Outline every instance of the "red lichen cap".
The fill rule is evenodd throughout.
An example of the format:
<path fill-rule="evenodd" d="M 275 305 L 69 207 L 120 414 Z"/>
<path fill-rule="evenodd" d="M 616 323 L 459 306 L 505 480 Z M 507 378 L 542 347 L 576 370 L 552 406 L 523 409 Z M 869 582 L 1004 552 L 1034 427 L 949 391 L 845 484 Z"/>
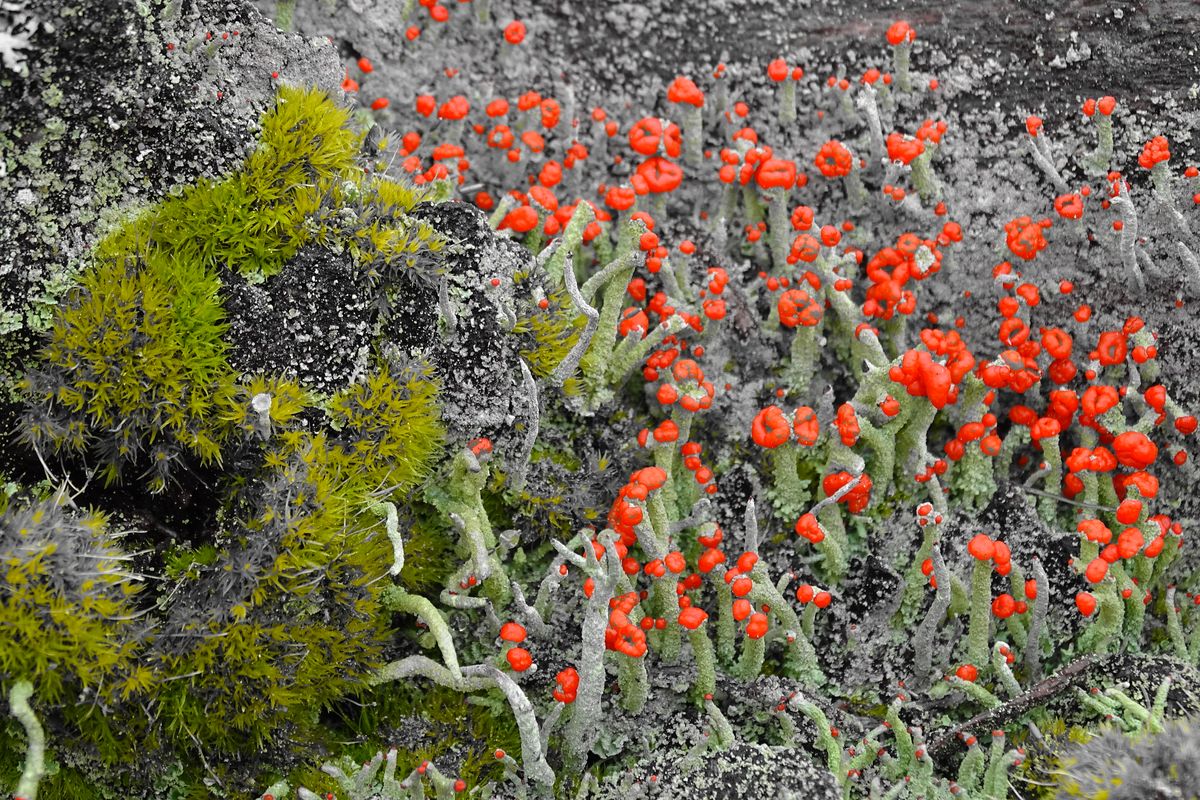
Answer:
<path fill-rule="evenodd" d="M 865 510 L 870 501 L 872 482 L 869 476 L 863 472 L 855 486 L 842 496 L 839 502 L 846 504 L 848 510 L 855 515 Z M 850 473 L 842 471 L 829 474 L 823 478 L 822 487 L 827 497 L 831 496 L 855 478 Z"/>
<path fill-rule="evenodd" d="M 1054 207 L 1057 212 L 1062 218 L 1076 220 L 1081 219 L 1083 215 L 1083 198 L 1078 192 L 1059 195 L 1054 202 Z"/>
<path fill-rule="evenodd" d="M 514 20 L 507 25 L 504 30 L 504 37 L 507 42 L 512 45 L 520 45 L 524 40 L 527 32 L 525 24 L 518 20 Z"/>
<path fill-rule="evenodd" d="M 525 672 L 532 664 L 532 656 L 528 651 L 520 647 L 515 647 L 506 652 L 506 659 L 513 670 L 517 672 Z"/>
<path fill-rule="evenodd" d="M 1158 454 L 1158 448 L 1145 434 L 1134 431 L 1130 431 L 1117 435 L 1112 443 L 1112 449 L 1118 462 L 1124 466 L 1136 469 L 1144 469 L 1154 463 Z"/>
<path fill-rule="evenodd" d="M 708 614 L 700 608 L 693 606 L 689 606 L 681 611 L 678 617 L 678 621 L 680 625 L 689 630 L 697 630 L 708 618 Z"/>
<path fill-rule="evenodd" d="M 886 146 L 889 159 L 908 165 L 925 151 L 925 145 L 920 139 L 908 137 L 898 132 L 891 132 L 886 139 Z"/>
<path fill-rule="evenodd" d="M 455 121 L 465 118 L 469 111 L 470 105 L 466 97 L 462 95 L 452 97 L 440 106 L 438 110 L 438 118 Z"/>
<path fill-rule="evenodd" d="M 656 156 L 648 159 L 638 166 L 636 174 L 646 181 L 647 187 L 651 193 L 659 194 L 673 191 L 681 185 L 683 177 L 683 172 L 679 165 L 665 158 Z"/>
<path fill-rule="evenodd" d="M 789 67 L 786 61 L 781 58 L 777 58 L 769 63 L 767 69 L 768 77 L 775 82 L 783 82 L 789 77 L 790 71 Z"/>
<path fill-rule="evenodd" d="M 502 626 L 500 632 L 500 637 L 502 640 L 514 643 L 520 643 L 524 641 L 527 635 L 526 630 L 523 626 L 514 621 L 508 621 Z"/>
<path fill-rule="evenodd" d="M 746 635 L 752 639 L 759 639 L 767 634 L 769 627 L 769 621 L 766 614 L 760 612 L 756 612 L 751 615 L 746 628 Z"/>
<path fill-rule="evenodd" d="M 1145 144 L 1138 158 L 1139 166 L 1145 169 L 1151 169 L 1159 163 L 1164 163 L 1170 160 L 1169 141 L 1162 135 L 1154 137 Z"/>
<path fill-rule="evenodd" d="M 789 440 L 791 433 L 789 423 L 779 406 L 771 405 L 759 412 L 753 420 L 751 434 L 754 441 L 759 446 L 770 449 L 778 447 Z"/>
<path fill-rule="evenodd" d="M 916 32 L 907 21 L 901 20 L 897 20 L 886 30 L 886 38 L 889 44 L 893 46 L 897 46 L 906 42 L 910 43 L 916 40 Z"/>
<path fill-rule="evenodd" d="M 834 178 L 843 177 L 849 174 L 853 168 L 854 159 L 850 150 L 841 142 L 834 140 L 830 140 L 821 146 L 815 158 L 815 164 L 822 175 L 828 178 Z"/>
<path fill-rule="evenodd" d="M 538 224 L 538 214 L 533 208 L 527 205 L 519 206 L 508 213 L 501 222 L 499 229 L 511 229 L 519 233 L 526 233 L 532 230 Z"/>
<path fill-rule="evenodd" d="M 1076 594 L 1075 603 L 1081 614 L 1089 617 L 1096 612 L 1097 604 L 1096 598 L 1091 593 L 1081 591 Z"/>
<path fill-rule="evenodd" d="M 801 406 L 795 410 L 793 426 L 797 441 L 801 445 L 808 447 L 815 445 L 820 435 L 820 424 L 815 410 L 808 406 Z"/>
<path fill-rule="evenodd" d="M 824 540 L 825 534 L 816 517 L 810 513 L 806 513 L 797 520 L 795 526 L 795 530 L 797 534 L 807 539 L 812 543 L 817 544 Z"/>
<path fill-rule="evenodd" d="M 823 307 L 804 289 L 793 288 L 785 291 L 780 295 L 777 305 L 780 323 L 787 327 L 793 328 L 798 326 L 811 327 L 817 325 L 823 317 Z"/>
<path fill-rule="evenodd" d="M 681 132 L 677 125 L 670 123 L 664 128 L 661 120 L 655 117 L 644 117 L 634 124 L 629 133 L 628 137 L 631 148 L 642 155 L 651 156 L 656 155 L 661 145 L 667 156 L 674 158 L 678 157 L 682 151 Z"/>
<path fill-rule="evenodd" d="M 985 534 L 979 533 L 974 536 L 968 544 L 968 552 L 974 558 L 980 561 L 989 561 L 993 558 L 995 551 L 995 542 Z"/>
<path fill-rule="evenodd" d="M 687 104 L 699 108 L 703 106 L 705 97 L 703 93 L 692 80 L 684 76 L 677 76 L 668 87 L 667 96 L 669 102 Z"/>

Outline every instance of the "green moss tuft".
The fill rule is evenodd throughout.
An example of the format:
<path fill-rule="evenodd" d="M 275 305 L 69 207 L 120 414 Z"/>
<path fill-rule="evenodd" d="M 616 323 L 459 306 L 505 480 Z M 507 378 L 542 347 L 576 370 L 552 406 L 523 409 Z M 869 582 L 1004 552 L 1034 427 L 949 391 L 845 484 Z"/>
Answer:
<path fill-rule="evenodd" d="M 126 464 L 142 461 L 150 463 L 145 475 L 154 489 L 164 489 L 174 460 L 186 452 L 206 462 L 219 461 L 222 430 L 214 416 L 232 379 L 226 356 L 224 313 L 218 294 L 220 283 L 214 273 L 191 262 L 164 255 L 134 264 L 122 259 L 105 259 L 83 276 L 79 287 L 54 325 L 49 346 L 43 351 L 43 365 L 26 379 L 24 387 L 34 404 L 22 433 L 32 443 L 80 454 L 90 448 L 100 461 L 107 483 L 118 481 Z"/>
<path fill-rule="evenodd" d="M 541 379 L 551 374 L 576 344 L 586 322 L 586 318 L 576 310 L 565 290 L 561 289 L 546 295 L 547 307 L 543 309 L 533 306 L 520 315 L 512 333 L 522 339 L 521 357 L 525 359 L 534 375 Z"/>
<path fill-rule="evenodd" d="M 506 701 L 498 690 L 467 695 L 449 688 L 421 681 L 391 684 L 374 688 L 362 694 L 353 710 L 338 714 L 339 726 L 367 742 L 349 751 L 360 763 L 392 746 L 397 746 L 397 774 L 402 776 L 425 760 L 434 762 L 445 772 L 461 778 L 473 787 L 492 781 L 499 782 L 503 776 L 503 765 L 494 758 L 496 748 L 511 752 L 520 752 L 520 734 Z M 393 739 L 387 738 L 392 731 L 408 733 Z"/>
<path fill-rule="evenodd" d="M 407 521 L 404 544 L 405 562 L 399 577 L 400 584 L 409 592 L 428 596 L 437 596 L 454 570 L 457 562 L 454 553 L 456 537 L 450 525 L 431 505 L 414 500 L 403 509 L 412 517 Z"/>
<path fill-rule="evenodd" d="M 410 487 L 427 476 L 433 459 L 441 450 L 445 436 L 437 400 L 438 384 L 429 365 L 398 367 L 382 363 L 366 380 L 352 385 L 335 396 L 330 403 L 330 414 L 335 428 L 339 429 L 348 446 L 345 452 L 364 468 L 379 473 L 380 488 L 388 487 L 388 494 Z"/>
<path fill-rule="evenodd" d="M 0 568 L 5 576 L 0 583 L 0 689 L 5 695 L 15 680 L 30 680 L 37 702 L 52 705 L 72 701 L 84 689 L 108 700 L 130 689 L 128 676 L 141 644 L 132 601 L 141 587 L 109 530 L 104 516 L 97 513 L 68 514 L 60 503 L 53 500 L 11 508 L 0 520 Z"/>
<path fill-rule="evenodd" d="M 275 398 L 270 427 L 283 426 L 307 404 L 298 386 L 260 376 L 241 387 L 228 361 L 220 276 L 232 271 L 258 283 L 280 272 L 302 246 L 316 244 L 349 251 L 364 274 L 378 285 L 383 303 L 393 280 L 428 266 L 427 255 L 445 244 L 431 226 L 407 214 L 417 203 L 436 195 L 438 188 L 417 190 L 375 175 L 367 176 L 359 165 L 362 136 L 351 128 L 348 112 L 319 91 L 282 87 L 276 106 L 263 118 L 260 144 L 241 169 L 220 181 L 202 181 L 144 211 L 115 230 L 97 246 L 92 262 L 56 319 L 41 363 L 21 384 L 31 406 L 22 426 L 24 439 L 33 445 L 95 458 L 107 483 L 119 482 L 128 467 L 138 465 L 151 491 L 164 491 L 183 460 L 194 458 L 205 464 L 220 463 L 225 447 L 258 430 L 247 400 L 263 390 Z M 378 440 L 380 459 L 404 449 L 398 478 L 407 484 L 422 477 L 417 468 L 434 449 L 394 430 Z M 405 387 L 373 386 L 373 390 L 391 393 L 398 420 L 433 395 Z M 428 425 L 414 429 L 422 442 L 438 442 L 437 430 Z"/>

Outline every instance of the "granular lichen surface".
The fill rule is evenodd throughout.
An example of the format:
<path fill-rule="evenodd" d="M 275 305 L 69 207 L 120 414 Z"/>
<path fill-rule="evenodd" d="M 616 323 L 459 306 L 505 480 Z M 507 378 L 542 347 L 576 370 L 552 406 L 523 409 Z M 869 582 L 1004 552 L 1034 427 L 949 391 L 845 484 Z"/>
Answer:
<path fill-rule="evenodd" d="M 1012 2 L 534 2 L 523 0 L 3 0 L 0 20 L 0 791 L 17 798 L 684 798 L 975 799 L 1200 797 L 1200 557 L 1196 552 L 1200 259 L 1200 17 L 1188 2 L 1067 4 L 1045 9 Z"/>

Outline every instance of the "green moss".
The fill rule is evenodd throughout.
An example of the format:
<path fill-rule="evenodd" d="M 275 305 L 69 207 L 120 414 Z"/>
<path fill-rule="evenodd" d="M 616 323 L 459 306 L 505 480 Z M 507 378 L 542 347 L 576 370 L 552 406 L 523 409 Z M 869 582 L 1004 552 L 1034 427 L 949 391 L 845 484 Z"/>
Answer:
<path fill-rule="evenodd" d="M 426 477 L 434 456 L 440 452 L 445 436 L 437 400 L 438 385 L 429 366 L 396 367 L 383 363 L 364 380 L 335 395 L 330 404 L 330 414 L 334 425 L 348 443 L 345 453 L 366 468 L 380 472 L 380 489 L 388 488 L 388 494 L 408 488 Z"/>
<path fill-rule="evenodd" d="M 285 426 L 307 403 L 299 386 L 261 376 L 240 387 L 228 360 L 221 276 L 233 271 L 256 283 L 278 274 L 301 247 L 312 244 L 350 252 L 358 266 L 386 298 L 389 285 L 402 274 L 427 267 L 427 255 L 444 245 L 431 226 L 407 214 L 417 203 L 436 195 L 439 189 L 417 190 L 366 172 L 360 167 L 362 136 L 351 128 L 348 112 L 319 91 L 283 87 L 274 108 L 263 119 L 259 145 L 241 169 L 221 180 L 202 180 L 119 225 L 98 244 L 89 267 L 57 315 L 40 364 L 21 385 L 32 406 L 22 427 L 25 440 L 37 446 L 94 458 L 108 484 L 120 480 L 129 466 L 137 465 L 152 491 L 163 491 L 186 459 L 218 464 L 227 448 L 257 430 L 247 400 L 262 391 L 272 394 L 271 426 Z M 440 438 L 427 425 L 410 435 L 377 436 L 381 459 L 403 450 L 397 482 L 411 483 Z M 371 391 L 392 392 L 393 414 L 371 424 L 405 424 L 405 413 L 429 399 L 410 386 L 372 386 Z"/>
<path fill-rule="evenodd" d="M 107 483 L 118 481 L 126 464 L 148 460 L 147 476 L 153 489 L 164 489 L 174 459 L 187 452 L 208 463 L 219 461 L 223 431 L 216 414 L 233 382 L 226 357 L 224 312 L 219 297 L 220 282 L 212 272 L 192 262 L 164 254 L 136 264 L 115 257 L 101 260 L 96 269 L 86 273 L 64 312 L 58 317 L 43 356 L 43 367 L 29 376 L 24 385 L 37 407 L 28 417 L 22 433 L 29 441 L 80 454 L 90 448 L 100 460 Z"/>
<path fill-rule="evenodd" d="M 399 577 L 400 584 L 409 592 L 429 596 L 436 596 L 445 585 L 448 578 L 453 572 L 457 563 L 454 555 L 455 535 L 447 521 L 443 519 L 432 505 L 413 500 L 406 508 L 410 515 L 404 540 L 405 562 Z"/>
<path fill-rule="evenodd" d="M 361 762 L 397 743 L 380 736 L 397 726 L 402 730 L 411 728 L 404 720 L 421 719 L 425 724 L 417 743 L 406 741 L 398 747 L 397 774 L 404 775 L 425 760 L 434 761 L 443 771 L 461 778 L 471 786 L 502 779 L 504 767 L 493 757 L 496 748 L 515 753 L 520 752 L 520 735 L 506 701 L 498 690 L 467 695 L 439 685 L 420 681 L 407 681 L 374 688 L 359 697 L 360 706 L 353 707 L 353 712 L 340 715 L 341 724 L 351 732 L 358 732 L 368 743 L 350 752 Z"/>
<path fill-rule="evenodd" d="M 575 345 L 586 323 L 586 318 L 576 310 L 565 290 L 561 289 L 546 295 L 547 307 L 543 309 L 533 305 L 520 315 L 512 334 L 521 337 L 522 347 L 519 354 L 526 360 L 535 377 L 542 378 L 550 375 Z"/>
<path fill-rule="evenodd" d="M 99 786 L 83 772 L 71 767 L 59 766 L 52 774 L 48 774 L 38 786 L 38 800 L 106 800 L 112 795 L 107 795 L 101 791 Z"/>
<path fill-rule="evenodd" d="M 236 386 L 229 396 L 229 401 L 221 411 L 222 421 L 238 429 L 244 437 L 259 435 L 265 439 L 271 434 L 294 429 L 303 411 L 312 406 L 312 397 L 300 385 L 293 381 L 273 376 L 255 375 Z M 267 411 L 268 426 L 264 429 L 261 416 L 253 407 L 254 398 L 265 395 L 270 397 L 270 405 Z"/>
<path fill-rule="evenodd" d="M 300 742 L 314 733 L 320 711 L 355 689 L 380 665 L 389 632 L 377 600 L 393 555 L 380 518 L 369 511 L 378 498 L 406 491 L 426 475 L 443 439 L 436 384 L 425 365 L 399 367 L 383 362 L 370 376 L 333 397 L 328 410 L 337 427 L 334 433 L 286 430 L 275 435 L 265 457 L 266 476 L 238 490 L 253 515 L 233 523 L 222 539 L 231 543 L 215 554 L 209 549 L 178 553 L 169 563 L 184 585 L 167 633 L 180 641 L 156 652 L 152 671 L 170 681 L 155 697 L 167 739 L 184 745 L 197 740 L 209 748 L 230 752 L 261 745 L 283 733 Z M 281 425 L 303 404 L 301 397 L 280 404 Z"/>
<path fill-rule="evenodd" d="M 48 501 L 10 509 L 0 520 L 0 567 L 5 577 L 0 583 L 0 688 L 5 695 L 14 680 L 30 680 L 38 703 L 55 705 L 72 700 L 85 688 L 109 700 L 127 689 L 128 674 L 139 647 L 132 601 L 140 586 L 126 568 L 127 557 L 119 550 L 102 514 L 88 512 L 72 517 L 58 502 Z"/>
<path fill-rule="evenodd" d="M 259 145 L 241 170 L 219 181 L 202 180 L 156 206 L 109 236 L 98 247 L 98 257 L 119 259 L 135 253 L 170 253 L 178 260 L 212 269 L 222 265 L 256 282 L 278 273 L 308 238 L 305 219 L 314 213 L 332 186 L 352 177 L 362 138 L 348 127 L 349 114 L 320 91 L 285 87 L 280 90 L 277 104 L 263 119 Z"/>
<path fill-rule="evenodd" d="M 320 710 L 357 687 L 382 662 L 381 653 L 388 634 L 377 599 L 392 551 L 378 519 L 366 510 L 383 470 L 367 468 L 323 433 L 290 432 L 267 458 L 272 471 L 256 490 L 256 516 L 236 524 L 227 536 L 233 543 L 195 581 L 186 581 L 165 633 L 177 641 L 155 652 L 152 672 L 168 682 L 153 697 L 167 738 L 183 746 L 199 740 L 208 748 L 230 752 L 261 745 L 285 731 L 300 741 L 313 731 Z"/>

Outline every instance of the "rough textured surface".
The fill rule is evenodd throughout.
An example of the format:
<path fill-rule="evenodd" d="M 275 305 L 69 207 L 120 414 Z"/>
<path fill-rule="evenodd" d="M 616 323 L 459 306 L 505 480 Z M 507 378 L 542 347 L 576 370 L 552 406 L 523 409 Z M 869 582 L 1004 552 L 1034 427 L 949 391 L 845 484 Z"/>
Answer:
<path fill-rule="evenodd" d="M 750 800 L 767 796 L 785 800 L 836 800 L 842 795 L 832 775 L 814 764 L 805 753 L 795 749 L 737 741 L 729 750 L 695 756 L 689 763 L 684 753 L 661 747 L 626 771 L 623 776 L 602 787 L 595 797 L 603 799 L 688 797 L 698 800 Z"/>
<path fill-rule="evenodd" d="M 531 256 L 514 242 L 496 238 L 480 210 L 462 203 L 420 207 L 414 213 L 448 236 L 454 244 L 442 267 L 457 320 L 456 329 L 439 337 L 433 349 L 433 359 L 444 377 L 444 417 L 454 437 L 461 440 L 485 434 L 495 436 L 512 423 L 526 405 L 514 396 L 521 391 L 520 370 L 512 337 L 505 335 L 505 316 L 513 314 L 512 274 L 529 266 Z"/>
<path fill-rule="evenodd" d="M 280 274 L 262 284 L 249 284 L 236 275 L 226 275 L 224 304 L 229 322 L 228 340 L 232 343 L 231 365 L 244 373 L 260 373 L 288 376 L 327 395 L 354 381 L 366 364 L 375 316 L 371 292 L 362 277 L 356 274 L 349 257 L 312 246 L 295 255 Z"/>
<path fill-rule="evenodd" d="M 1174 167 L 1196 161 L 1199 123 L 1194 8 L 1187 2 L 1106 3 L 1074 0 L 1047 11 L 1021 2 L 764 2 L 497 2 L 487 23 L 469 21 L 476 5 L 450 3 L 452 24 L 434 25 L 418 4 L 404 20 L 400 0 L 300 0 L 285 35 L 244 2 L 35 2 L 19 13 L 2 17 L 24 39 L 0 76 L 0 220 L 0 296 L 0 377 L 0 390 L 10 387 L 91 245 L 124 214 L 203 176 L 220 176 L 241 163 L 278 80 L 336 89 L 352 73 L 363 86 L 344 95 L 373 141 L 419 129 L 429 146 L 461 136 L 458 126 L 414 114 L 413 96 L 468 94 L 477 110 L 489 98 L 538 89 L 564 106 L 551 150 L 505 164 L 502 153 L 475 148 L 462 195 L 519 188 L 573 134 L 602 152 L 590 108 L 601 105 L 624 126 L 644 114 L 672 116 L 663 88 L 678 73 L 706 82 L 717 61 L 728 62 L 733 98 L 753 106 L 744 122 L 708 114 L 708 139 L 716 143 L 747 123 L 809 173 L 809 187 L 792 199 L 818 208 L 821 224 L 854 220 L 843 241 L 873 253 L 902 230 L 935 231 L 943 222 L 927 203 L 851 202 L 843 186 L 814 173 L 812 156 L 827 138 L 866 142 L 864 121 L 843 109 L 825 81 L 891 65 L 882 32 L 901 14 L 920 31 L 912 59 L 918 92 L 883 104 L 885 130 L 913 131 L 925 119 L 945 119 L 950 130 L 934 165 L 952 215 L 968 236 L 921 291 L 920 314 L 898 338 L 898 350 L 915 345 L 918 327 L 954 324 L 983 356 L 995 357 L 998 288 L 990 270 L 1009 255 L 1001 229 L 1017 214 L 1051 215 L 1054 190 L 1024 149 L 1026 114 L 1043 114 L 1053 158 L 1070 186 L 1105 184 L 1079 163 L 1096 136 L 1078 109 L 1085 96 L 1118 95 L 1116 167 L 1126 172 L 1141 212 L 1149 288 L 1134 291 L 1121 264 L 1112 210 L 1089 204 L 1089 234 L 1060 222 L 1036 263 L 1015 262 L 1043 292 L 1030 325 L 1057 324 L 1083 302 L 1094 307 L 1092 332 L 1118 328 L 1135 311 L 1161 336 L 1161 380 L 1189 411 L 1199 403 L 1196 286 L 1187 280 L 1174 244 L 1181 237 L 1135 161 L 1141 144 L 1157 132 L 1170 134 Z M 478 503 L 520 548 L 506 551 L 512 576 L 532 595 L 553 554 L 548 539 L 593 534 L 628 473 L 654 459 L 636 444 L 637 432 L 663 419 L 653 380 L 634 378 L 585 419 L 574 414 L 567 392 L 543 383 L 537 455 L 522 494 L 505 481 L 532 420 L 512 323 L 534 303 L 515 277 L 537 271 L 532 257 L 510 234 L 495 234 L 475 207 L 458 202 L 419 207 L 415 213 L 451 240 L 429 272 L 402 277 L 387 296 L 375 296 L 344 254 L 309 247 L 262 285 L 225 274 L 222 294 L 236 370 L 288 374 L 326 396 L 356 380 L 377 348 L 432 362 L 441 381 L 439 401 L 452 452 L 487 436 L 498 454 Z M 921 533 L 912 515 L 919 486 L 878 491 L 867 516 L 846 521 L 856 553 L 817 620 L 814 642 L 829 682 L 816 688 L 782 675 L 719 679 L 715 698 L 740 735 L 732 750 L 689 757 L 707 723 L 686 694 L 696 674 L 689 645 L 678 660 L 647 655 L 651 699 L 637 715 L 621 709 L 612 661 L 589 765 L 605 775 L 600 797 L 840 797 L 807 720 L 792 713 L 792 735 L 772 709 L 795 692 L 807 692 L 851 742 L 878 724 L 887 702 L 913 678 L 912 630 L 896 617 Z M 791 533 L 796 513 L 774 495 L 766 454 L 747 444 L 752 416 L 765 405 L 811 403 L 825 423 L 855 388 L 846 339 L 832 329 L 809 392 L 788 392 L 777 372 L 791 341 L 764 323 L 774 300 L 757 281 L 766 260 L 762 247 L 727 247 L 696 211 L 723 188 L 707 166 L 688 173 L 689 196 L 667 201 L 655 230 L 667 245 L 692 237 L 700 246 L 685 282 L 700 287 L 710 265 L 729 271 L 728 318 L 703 341 L 704 367 L 720 390 L 694 432 L 721 486 L 707 517 L 724 526 L 730 563 L 746 545 L 742 510 L 756 499 L 763 564 L 789 600 L 798 583 L 818 580 L 823 559 Z M 1011 477 L 974 509 L 956 505 L 941 542 L 951 572 L 970 576 L 966 542 L 983 531 L 1009 544 L 1016 564 L 1042 559 L 1055 590 L 1049 613 L 1057 664 L 1072 658 L 1072 641 L 1089 624 L 1075 608 L 1075 592 L 1085 590 L 1069 503 L 1056 506 L 1059 525 L 1041 520 L 1037 450 L 1026 448 Z M 1073 688 L 1116 682 L 1147 706 L 1164 676 L 1174 676 L 1170 713 L 1198 708 L 1196 669 L 1163 656 L 1101 657 L 1058 690 L 972 717 L 979 733 L 1001 726 L 1024 736 L 1023 713 L 1046 707 L 1054 720 L 1085 721 Z M 225 546 L 233 516 L 210 488 L 221 476 L 203 471 L 187 476 L 169 508 L 139 489 L 85 495 L 175 544 L 177 537 Z M 543 630 L 529 639 L 536 667 L 518 677 L 542 721 L 550 711 L 555 672 L 579 661 L 583 599 L 574 570 Z M 495 745 L 461 725 L 435 724 L 421 711 L 354 729 L 354 738 L 397 742 L 409 757 L 436 739 L 456 738 L 437 758 L 439 769 L 459 770 Z M 400 516 L 410 562 L 442 578 L 472 555 L 415 491 Z M 500 662 L 494 613 L 448 607 L 449 595 L 430 592 L 453 632 L 462 663 Z M 627 181 L 634 167 L 620 137 L 585 170 L 570 171 L 556 190 L 563 201 L 595 196 L 596 181 Z M 975 700 L 954 690 L 940 700 L 922 696 L 903 707 L 903 720 L 941 736 L 975 711 Z M 779 55 L 807 69 L 800 121 L 781 128 L 764 65 Z M 1200 511 L 1195 461 L 1162 471 L 1162 509 L 1192 528 Z M 216 767 L 244 789 L 267 766 L 286 771 L 306 759 L 283 740 Z M 935 631 L 933 669 L 946 672 L 960 662 L 966 615 L 959 609 Z M 435 653 L 427 624 L 400 613 L 391 657 Z M 341 704 L 320 720 L 334 728 L 386 704 L 378 696 Z M 930 431 L 929 448 L 938 456 L 966 415 L 955 407 Z M 1170 647 L 1159 596 L 1144 627 L 1147 646 Z M 939 777 L 953 776 L 963 747 L 947 737 L 937 754 Z M 514 17 L 530 27 L 524 51 L 505 46 L 499 30 Z M 0 473 L 33 481 L 42 466 L 26 451 L 19 469 L 0 458 Z M 508 725 L 508 708 L 493 691 L 471 699 Z M 776 630 L 767 647 L 767 672 L 786 671 Z M 1005 395 L 994 408 L 1006 432 L 1008 411 L 1023 399 Z M 142 784 L 153 783 L 159 765 L 145 762 L 135 771 Z M 803 477 L 810 487 L 830 465 L 813 463 Z M 890 176 L 876 165 L 867 173 L 873 190 Z M 996 574 L 992 595 L 1017 588 Z M 288 4 L 257 0 L 266 16 Z M 1054 290 L 1063 279 L 1076 285 L 1070 296 Z M 466 565 L 457 588 L 471 594 Z M 421 564 L 427 553 L 452 564 Z M 689 560 L 699 549 L 680 536 Z M 512 124 L 536 127 L 533 113 Z"/>
<path fill-rule="evenodd" d="M 203 0 L 158 0 L 141 4 L 130 0 L 82 0 L 70 3 L 36 0 L 24 6 L 19 70 L 0 69 L 0 177 L 4 189 L 0 199 L 0 305 L 0 390 L 6 398 L 73 275 L 84 265 L 90 246 L 125 214 L 203 176 L 219 176 L 239 165 L 254 141 L 254 125 L 275 96 L 275 71 L 281 80 L 337 91 L 341 75 L 334 49 L 322 41 L 305 42 L 283 34 L 245 4 Z"/>

